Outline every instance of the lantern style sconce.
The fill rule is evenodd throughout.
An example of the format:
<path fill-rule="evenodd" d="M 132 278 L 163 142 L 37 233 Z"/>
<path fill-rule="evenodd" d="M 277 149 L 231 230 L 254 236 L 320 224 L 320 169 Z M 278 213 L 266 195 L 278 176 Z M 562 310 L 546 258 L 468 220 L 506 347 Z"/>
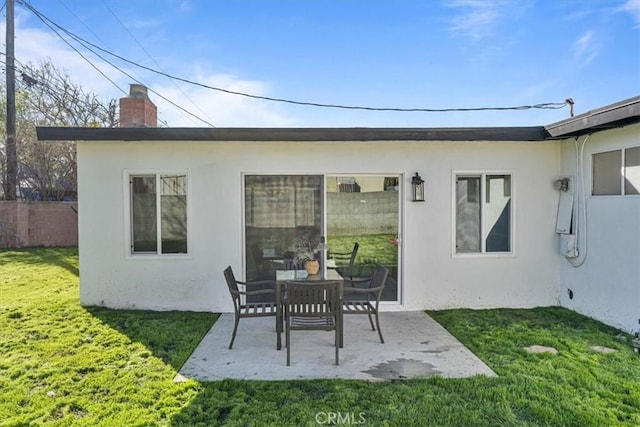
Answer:
<path fill-rule="evenodd" d="M 424 181 L 417 172 L 416 172 L 411 181 L 412 185 L 412 197 L 413 195 L 412 202 L 425 202 L 424 195 Z"/>

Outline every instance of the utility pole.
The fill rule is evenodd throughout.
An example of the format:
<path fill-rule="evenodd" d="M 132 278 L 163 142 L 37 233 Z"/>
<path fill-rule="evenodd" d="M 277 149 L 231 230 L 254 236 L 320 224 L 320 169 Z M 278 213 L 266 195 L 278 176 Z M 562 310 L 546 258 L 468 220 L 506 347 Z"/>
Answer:
<path fill-rule="evenodd" d="M 16 200 L 17 180 L 17 163 L 16 140 L 16 121 L 15 98 L 15 60 L 14 37 L 14 20 L 15 0 L 6 0 L 6 79 L 7 101 L 6 133 L 7 137 L 5 146 L 6 152 L 5 200 Z"/>

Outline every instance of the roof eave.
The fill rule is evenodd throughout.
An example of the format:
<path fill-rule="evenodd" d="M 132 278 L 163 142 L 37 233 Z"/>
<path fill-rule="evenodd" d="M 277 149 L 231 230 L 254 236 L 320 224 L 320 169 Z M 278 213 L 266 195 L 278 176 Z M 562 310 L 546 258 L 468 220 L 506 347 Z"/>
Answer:
<path fill-rule="evenodd" d="M 640 122 L 640 96 L 632 98 L 603 107 L 545 126 L 545 128 L 553 138 L 568 138 L 601 131 L 626 125 Z"/>
<path fill-rule="evenodd" d="M 291 141 L 323 142 L 340 141 L 543 141 L 549 138 L 549 133 L 541 126 L 531 127 L 437 128 L 81 128 L 59 127 L 37 127 L 38 140 L 108 141 L 262 141 L 266 142 Z"/>

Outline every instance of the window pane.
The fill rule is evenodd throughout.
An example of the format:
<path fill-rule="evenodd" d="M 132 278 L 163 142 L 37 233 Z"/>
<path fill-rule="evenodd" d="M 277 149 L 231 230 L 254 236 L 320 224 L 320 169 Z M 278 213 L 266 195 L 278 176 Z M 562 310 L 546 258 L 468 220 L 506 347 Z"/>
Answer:
<path fill-rule="evenodd" d="M 640 194 L 640 147 L 634 147 L 625 150 L 625 194 Z"/>
<path fill-rule="evenodd" d="M 161 229 L 162 253 L 187 253 L 187 213 L 186 202 L 187 194 L 186 181 L 186 176 L 160 176 L 161 188 Z"/>
<path fill-rule="evenodd" d="M 381 296 L 382 301 L 398 301 L 400 296 L 399 287 L 398 263 L 400 247 L 399 243 L 400 197 L 399 187 L 402 181 L 398 176 L 370 175 L 355 175 L 352 184 L 358 184 L 359 192 L 344 192 L 337 184 L 342 177 L 327 176 L 326 209 L 328 257 L 328 265 L 340 267 L 345 276 L 370 277 L 379 263 L 389 270 L 386 283 Z M 352 269 L 344 269 L 346 261 L 342 261 L 340 256 L 334 257 L 336 253 L 351 253 L 356 242 L 360 245 Z"/>
<path fill-rule="evenodd" d="M 157 252 L 157 226 L 156 203 L 156 189 L 155 176 L 140 176 L 131 178 L 132 208 L 132 250 L 134 253 L 139 252 Z"/>
<path fill-rule="evenodd" d="M 456 200 L 457 204 L 456 211 L 456 252 L 480 252 L 480 216 L 481 212 L 480 201 L 480 177 L 458 177 L 456 185 Z"/>
<path fill-rule="evenodd" d="M 510 246 L 511 190 L 511 177 L 508 175 L 487 175 L 485 192 L 486 196 L 486 202 L 483 210 L 484 222 L 485 244 L 486 252 L 510 252 Z"/>
<path fill-rule="evenodd" d="M 621 195 L 621 150 L 606 152 L 593 155 L 593 184 L 592 195 Z"/>

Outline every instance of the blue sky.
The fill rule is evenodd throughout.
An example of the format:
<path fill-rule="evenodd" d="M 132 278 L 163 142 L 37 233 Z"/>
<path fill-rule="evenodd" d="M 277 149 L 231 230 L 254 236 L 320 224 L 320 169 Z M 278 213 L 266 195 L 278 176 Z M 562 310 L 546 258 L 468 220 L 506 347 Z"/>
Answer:
<path fill-rule="evenodd" d="M 577 114 L 640 94 L 640 0 L 172 0 L 30 0 L 30 4 L 53 22 L 80 37 L 139 64 L 206 85 L 255 95 L 318 103 L 373 107 L 447 109 L 452 108 L 506 107 L 565 101 L 573 97 Z M 235 126 L 258 127 L 415 127 L 532 126 L 548 124 L 569 117 L 569 109 L 549 110 L 461 112 L 375 112 L 291 105 L 226 94 L 175 81 L 104 56 L 154 91 L 217 127 Z M 16 4 L 16 57 L 21 63 L 49 60 L 67 71 L 73 80 L 106 100 L 123 96 L 122 92 L 101 75 L 23 5 Z M 208 126 L 152 93 L 150 97 L 158 105 L 160 118 L 172 126 Z M 125 92 L 132 80 L 77 44 L 73 44 Z M 4 22 L 1 30 L 4 45 Z"/>

